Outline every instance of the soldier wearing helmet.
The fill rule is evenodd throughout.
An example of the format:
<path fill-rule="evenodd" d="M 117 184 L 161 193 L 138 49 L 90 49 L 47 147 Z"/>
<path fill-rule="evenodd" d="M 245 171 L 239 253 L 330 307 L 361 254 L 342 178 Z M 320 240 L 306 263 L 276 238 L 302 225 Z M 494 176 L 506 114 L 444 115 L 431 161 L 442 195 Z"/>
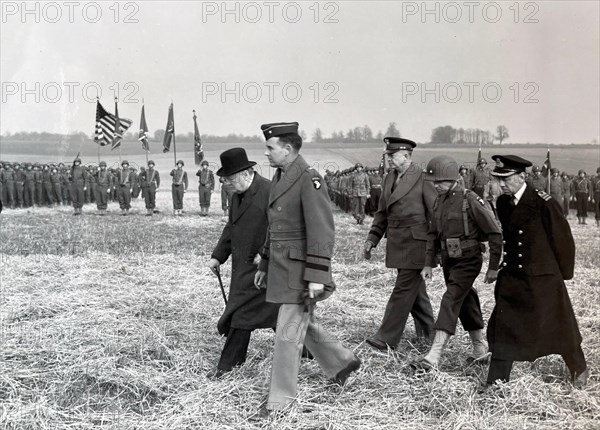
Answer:
<path fill-rule="evenodd" d="M 487 162 L 485 158 L 479 158 L 476 166 L 472 173 L 472 190 L 476 193 L 482 198 L 485 198 L 485 189 L 491 178 L 490 171 L 487 166 Z"/>
<path fill-rule="evenodd" d="M 592 200 L 594 204 L 596 225 L 600 227 L 600 167 L 598 167 L 596 171 L 597 175 L 592 178 L 590 182 L 591 184 L 591 188 Z"/>
<path fill-rule="evenodd" d="M 478 296 L 473 284 L 481 270 L 483 261 L 482 252 L 485 248 L 481 241 L 488 241 L 490 245 L 490 258 L 489 265 L 484 281 L 490 283 L 496 281 L 502 246 L 501 229 L 488 203 L 472 191 L 464 189 L 459 180 L 459 166 L 451 156 L 441 155 L 431 159 L 427 166 L 425 180 L 433 183 L 438 195 L 435 203 L 428 235 L 425 266 L 421 272 L 424 281 L 432 278 L 432 267 L 436 266 L 436 251 L 441 250 L 441 263 L 446 284 L 446 291 L 442 297 L 438 317 L 434 326 L 435 338 L 430 350 L 418 364 L 425 368 L 437 367 L 446 343 L 450 336 L 455 334 L 455 329 L 459 319 L 472 340 L 472 350 L 467 360 L 474 361 L 482 360 L 488 356 L 488 350 L 483 333 L 484 324 Z"/>
<path fill-rule="evenodd" d="M 71 198 L 74 209 L 73 216 L 81 215 L 85 196 L 85 192 L 87 188 L 87 173 L 81 163 L 81 159 L 76 157 L 71 168 L 70 176 L 71 190 Z"/>
<path fill-rule="evenodd" d="M 201 164 L 201 169 L 198 170 L 196 174 L 199 179 L 199 203 L 201 211 L 200 216 L 208 216 L 208 213 L 210 205 L 211 197 L 215 187 L 215 181 L 214 176 L 212 171 L 208 169 L 209 164 L 207 160 L 203 160 Z"/>
<path fill-rule="evenodd" d="M 121 167 L 117 173 L 117 197 L 121 211 L 121 215 L 125 216 L 128 215 L 131 205 L 131 197 L 132 189 L 135 179 L 135 178 L 129 167 L 129 164 L 127 160 L 122 160 Z"/>
<path fill-rule="evenodd" d="M 147 212 L 145 216 L 152 216 L 156 208 L 156 199 L 155 201 L 156 191 L 160 185 L 160 177 L 159 173 L 155 168 L 155 164 L 153 160 L 148 160 L 148 168 L 140 172 L 139 179 Z"/>
<path fill-rule="evenodd" d="M 34 177 L 35 173 L 33 170 L 33 165 L 30 163 L 26 163 L 25 169 L 23 173 L 24 179 L 24 196 L 23 194 L 24 202 L 24 206 L 28 208 L 34 206 L 35 192 L 35 182 Z"/>
<path fill-rule="evenodd" d="M 104 161 L 100 161 L 99 166 L 99 170 L 95 172 L 95 178 L 96 192 L 95 190 L 97 208 L 103 217 L 107 212 L 107 207 L 108 203 L 109 195 L 111 191 L 111 186 L 113 182 L 112 174 L 107 170 L 107 163 Z"/>
<path fill-rule="evenodd" d="M 532 173 L 526 182 L 534 189 L 541 191 L 547 191 L 548 182 L 546 177 L 542 176 L 541 168 L 537 165 L 532 166 Z"/>
<path fill-rule="evenodd" d="M 174 211 L 174 215 L 182 215 L 183 205 L 183 200 L 184 194 L 187 190 L 188 186 L 188 181 L 187 172 L 183 170 L 184 164 L 183 160 L 178 160 L 176 164 L 176 168 L 172 170 L 169 175 L 173 177 L 172 190 L 172 195 Z"/>
<path fill-rule="evenodd" d="M 370 186 L 368 177 L 364 172 L 364 166 L 360 163 L 356 163 L 350 181 L 351 186 L 352 204 L 353 202 L 352 208 L 353 216 L 358 224 L 363 224 L 365 216 L 365 206 L 368 195 L 369 197 Z"/>
<path fill-rule="evenodd" d="M 549 185 L 550 195 L 560 204 L 562 204 L 563 198 L 563 187 L 562 180 L 560 177 L 560 171 L 556 168 L 551 168 L 549 181 Z"/>
<path fill-rule="evenodd" d="M 3 169 L 0 178 L 1 183 L 2 181 L 3 194 L 2 199 L 5 206 L 14 209 L 15 207 L 15 174 L 10 163 L 6 162 Z"/>
<path fill-rule="evenodd" d="M 582 168 L 578 172 L 578 176 L 573 180 L 572 185 L 576 203 L 578 224 L 586 224 L 587 214 L 587 206 L 592 197 L 592 190 L 591 185 L 586 173 Z"/>

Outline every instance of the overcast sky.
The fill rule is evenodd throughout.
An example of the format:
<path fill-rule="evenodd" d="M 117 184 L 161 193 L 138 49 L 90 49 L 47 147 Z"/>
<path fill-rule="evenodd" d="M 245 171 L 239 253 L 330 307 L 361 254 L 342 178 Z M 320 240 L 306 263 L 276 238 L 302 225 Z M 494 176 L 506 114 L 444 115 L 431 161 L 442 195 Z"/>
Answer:
<path fill-rule="evenodd" d="M 261 123 L 297 120 L 309 136 L 319 126 L 325 134 L 367 124 L 376 132 L 394 120 L 405 137 L 427 142 L 434 127 L 442 125 L 493 130 L 501 123 L 510 129 L 510 142 L 590 142 L 599 137 L 600 60 L 599 33 L 600 2 L 552 1 L 530 2 L 476 2 L 426 3 L 430 13 L 425 14 L 421 2 L 364 1 L 328 2 L 227 2 L 232 13 L 223 15 L 223 2 L 120 2 L 118 18 L 111 3 L 77 2 L 71 11 L 64 3 L 29 2 L 30 13 L 24 14 L 21 2 L 2 2 L 1 52 L 2 98 L 0 131 L 94 132 L 95 96 L 100 88 L 102 104 L 113 113 L 113 83 L 120 89 L 119 114 L 134 120 L 134 132 L 138 127 L 143 97 L 150 131 L 165 127 L 169 102 L 174 101 L 176 132 L 192 132 L 192 109 L 196 109 L 201 132 L 212 134 L 242 133 L 259 135 Z"/>

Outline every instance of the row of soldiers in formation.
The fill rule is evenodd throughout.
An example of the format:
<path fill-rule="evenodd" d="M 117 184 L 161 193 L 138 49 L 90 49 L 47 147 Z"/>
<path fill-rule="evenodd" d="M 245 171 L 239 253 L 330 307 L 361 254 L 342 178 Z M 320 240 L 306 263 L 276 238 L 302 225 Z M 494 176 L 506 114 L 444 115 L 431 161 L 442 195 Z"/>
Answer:
<path fill-rule="evenodd" d="M 67 166 L 63 163 L 20 163 L 0 162 L 0 201 L 3 207 L 11 209 L 63 205 L 73 205 L 75 215 L 80 215 L 84 204 L 95 203 L 100 214 L 105 216 L 109 202 L 118 202 L 123 215 L 128 215 L 131 207 L 131 200 L 141 196 L 145 200 L 146 216 L 151 216 L 156 212 L 156 192 L 160 185 L 160 174 L 155 168 L 155 161 L 149 160 L 146 167 L 140 167 L 139 172 L 124 159 L 120 168 L 108 167 L 106 161 L 100 161 L 98 165 L 91 164 L 86 166 L 82 165 L 80 158 L 76 158 L 71 166 Z M 175 215 L 183 214 L 183 194 L 187 191 L 189 183 L 187 173 L 183 168 L 184 162 L 180 159 L 171 171 L 173 207 Z M 196 174 L 199 180 L 199 202 L 202 216 L 207 216 L 209 211 L 211 196 L 215 188 L 214 173 L 208 168 L 209 164 L 205 159 Z M 229 184 L 222 184 L 221 189 L 222 208 L 226 217 L 229 209 L 233 190 Z"/>
<path fill-rule="evenodd" d="M 542 169 L 535 164 L 527 174 L 526 182 L 534 189 L 546 191 L 561 204 L 565 216 L 569 219 L 569 207 L 575 208 L 577 212 L 578 224 L 586 224 L 588 210 L 594 211 L 596 223 L 600 227 L 600 166 L 596 171 L 596 176 L 589 177 L 583 169 L 579 169 L 577 176 L 572 176 L 555 168 L 551 168 L 549 177 L 542 175 Z M 345 212 L 352 214 L 358 224 L 363 224 L 366 216 L 372 216 L 377 210 L 382 190 L 382 184 L 385 173 L 379 168 L 365 168 L 360 162 L 353 167 L 337 172 L 327 171 L 324 178 L 328 186 L 330 199 Z M 476 167 L 471 169 L 464 165 L 460 166 L 460 183 L 466 189 L 473 191 L 482 198 L 487 200 L 494 209 L 497 199 L 502 193 L 499 183 L 491 174 L 493 169 L 488 168 L 486 158 L 479 158 Z"/>

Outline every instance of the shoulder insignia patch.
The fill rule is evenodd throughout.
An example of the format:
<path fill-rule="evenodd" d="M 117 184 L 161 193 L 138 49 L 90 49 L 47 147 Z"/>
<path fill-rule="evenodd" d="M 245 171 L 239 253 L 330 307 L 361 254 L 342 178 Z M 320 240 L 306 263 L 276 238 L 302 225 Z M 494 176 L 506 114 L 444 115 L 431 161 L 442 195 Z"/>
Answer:
<path fill-rule="evenodd" d="M 538 194 L 537 192 L 538 196 L 542 198 L 543 200 L 548 201 L 552 198 L 551 195 L 550 195 L 544 191 L 540 190 L 539 189 Z"/>
<path fill-rule="evenodd" d="M 313 184 L 314 188 L 318 190 L 322 187 L 321 180 L 319 177 L 314 177 L 311 179 Z"/>

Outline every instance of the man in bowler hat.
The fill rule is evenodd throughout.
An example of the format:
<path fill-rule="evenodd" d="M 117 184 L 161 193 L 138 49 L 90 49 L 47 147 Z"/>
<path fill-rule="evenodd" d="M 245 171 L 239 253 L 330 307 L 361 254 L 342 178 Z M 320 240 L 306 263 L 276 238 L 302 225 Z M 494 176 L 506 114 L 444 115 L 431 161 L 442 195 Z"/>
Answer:
<path fill-rule="evenodd" d="M 232 206 L 228 214 L 228 221 L 223 230 L 220 238 L 212 253 L 208 266 L 215 273 L 230 256 L 232 260 L 232 276 L 228 299 L 225 309 L 217 325 L 218 333 L 227 337 L 218 365 L 208 376 L 217 378 L 232 370 L 234 366 L 244 364 L 252 331 L 259 328 L 275 328 L 279 305 L 266 302 L 266 290 L 254 287 L 254 277 L 260 256 L 259 252 L 265 240 L 268 226 L 267 211 L 270 188 L 270 181 L 260 176 L 252 167 L 257 163 L 248 160 L 245 150 L 241 148 L 231 148 L 220 155 L 222 167 L 215 173 L 233 189 Z"/>

